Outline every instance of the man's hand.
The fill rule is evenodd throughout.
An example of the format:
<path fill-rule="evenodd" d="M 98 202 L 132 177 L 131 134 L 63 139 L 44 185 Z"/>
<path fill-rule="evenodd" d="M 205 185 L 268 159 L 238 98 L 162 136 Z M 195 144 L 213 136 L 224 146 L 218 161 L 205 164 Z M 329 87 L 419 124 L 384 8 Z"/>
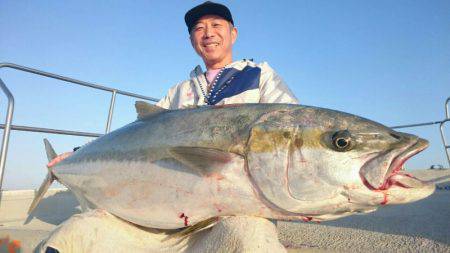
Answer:
<path fill-rule="evenodd" d="M 52 160 L 47 164 L 47 167 L 50 168 L 52 167 L 66 158 L 73 154 L 73 152 L 66 152 L 64 153 L 63 153 L 59 155 Z"/>

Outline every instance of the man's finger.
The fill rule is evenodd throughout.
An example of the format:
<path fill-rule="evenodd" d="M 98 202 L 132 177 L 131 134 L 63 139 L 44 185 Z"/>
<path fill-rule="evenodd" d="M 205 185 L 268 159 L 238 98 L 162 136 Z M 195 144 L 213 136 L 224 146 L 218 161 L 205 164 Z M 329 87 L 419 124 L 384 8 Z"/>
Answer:
<path fill-rule="evenodd" d="M 73 152 L 66 152 L 64 153 L 63 153 L 59 155 L 47 164 L 47 166 L 48 168 L 52 167 L 63 160 L 71 155 L 72 155 Z"/>

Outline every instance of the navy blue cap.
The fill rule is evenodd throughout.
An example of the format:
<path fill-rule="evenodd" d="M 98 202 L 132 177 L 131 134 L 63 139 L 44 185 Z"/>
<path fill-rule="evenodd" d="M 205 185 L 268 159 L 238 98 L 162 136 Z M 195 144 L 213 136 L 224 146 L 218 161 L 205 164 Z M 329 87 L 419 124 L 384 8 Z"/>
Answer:
<path fill-rule="evenodd" d="M 184 19 L 188 29 L 189 34 L 200 18 L 206 15 L 216 15 L 221 17 L 230 22 L 234 25 L 234 24 L 230 10 L 224 5 L 216 3 L 209 1 L 207 1 L 189 10 L 185 15 Z"/>

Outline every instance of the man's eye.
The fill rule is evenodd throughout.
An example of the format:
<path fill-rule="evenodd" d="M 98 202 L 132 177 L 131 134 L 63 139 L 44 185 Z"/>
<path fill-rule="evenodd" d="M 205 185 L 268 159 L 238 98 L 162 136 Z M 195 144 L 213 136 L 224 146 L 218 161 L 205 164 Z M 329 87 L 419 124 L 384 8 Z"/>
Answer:
<path fill-rule="evenodd" d="M 213 27 L 218 28 L 216 27 L 221 27 L 221 24 L 220 24 L 216 23 L 218 24 L 213 24 Z"/>

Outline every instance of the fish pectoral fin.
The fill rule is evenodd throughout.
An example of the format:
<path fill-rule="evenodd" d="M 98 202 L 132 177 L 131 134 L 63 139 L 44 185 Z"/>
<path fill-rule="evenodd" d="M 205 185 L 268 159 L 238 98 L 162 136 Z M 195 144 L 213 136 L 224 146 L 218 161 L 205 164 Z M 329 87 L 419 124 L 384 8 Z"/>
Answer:
<path fill-rule="evenodd" d="M 161 107 L 154 105 L 148 103 L 143 101 L 136 101 L 135 105 L 136 111 L 138 115 L 138 119 L 141 119 L 147 116 L 165 111 L 168 110 Z"/>
<path fill-rule="evenodd" d="M 222 151 L 220 150 L 207 148 L 189 147 L 177 147 L 169 149 L 169 152 L 172 156 L 174 158 L 183 164 L 198 172 L 201 175 L 207 175 L 212 173 L 226 164 L 231 162 L 235 158 L 240 156 L 236 154 Z"/>

